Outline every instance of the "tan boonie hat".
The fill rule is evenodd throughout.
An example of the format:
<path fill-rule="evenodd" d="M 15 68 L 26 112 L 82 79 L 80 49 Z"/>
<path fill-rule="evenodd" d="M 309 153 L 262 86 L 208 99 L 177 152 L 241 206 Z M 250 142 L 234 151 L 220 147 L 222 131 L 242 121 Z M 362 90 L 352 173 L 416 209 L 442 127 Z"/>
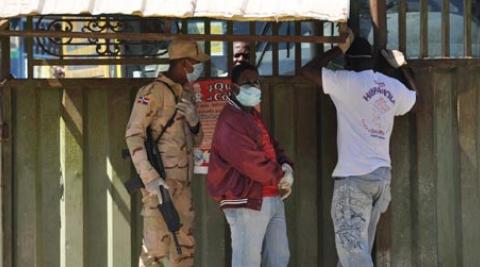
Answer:
<path fill-rule="evenodd" d="M 197 43 L 193 41 L 179 40 L 172 40 L 168 48 L 169 58 L 170 59 L 191 58 L 198 61 L 203 62 L 210 60 L 210 56 L 204 53 Z"/>

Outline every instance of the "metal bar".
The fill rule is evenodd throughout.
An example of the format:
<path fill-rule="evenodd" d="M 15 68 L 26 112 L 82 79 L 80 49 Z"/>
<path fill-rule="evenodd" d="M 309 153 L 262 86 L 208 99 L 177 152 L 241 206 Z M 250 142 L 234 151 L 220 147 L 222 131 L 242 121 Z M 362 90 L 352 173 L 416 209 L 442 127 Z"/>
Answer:
<path fill-rule="evenodd" d="M 314 22 L 313 28 L 314 32 L 314 35 L 319 36 L 324 36 L 324 22 L 317 21 L 319 22 Z M 314 47 L 314 56 L 317 56 L 323 53 L 325 48 L 325 44 L 321 43 L 323 44 L 316 44 Z"/>
<path fill-rule="evenodd" d="M 227 42 L 227 66 L 228 74 L 230 74 L 233 66 L 233 42 Z M 233 22 L 229 21 L 227 23 L 227 35 L 232 35 L 233 33 Z"/>
<path fill-rule="evenodd" d="M 398 35 L 399 41 L 399 50 L 406 54 L 406 22 L 407 4 L 407 0 L 400 0 L 399 3 L 398 19 L 399 27 L 399 37 Z"/>
<path fill-rule="evenodd" d="M 182 27 L 181 28 L 181 33 L 186 34 L 188 34 L 188 21 L 186 19 L 182 19 L 181 22 Z"/>
<path fill-rule="evenodd" d="M 278 76 L 279 72 L 279 44 L 275 42 L 276 43 L 273 43 L 271 47 L 272 55 L 272 72 L 273 76 Z M 272 35 L 277 36 L 279 32 L 279 23 L 275 22 L 272 22 Z"/>
<path fill-rule="evenodd" d="M 427 58 L 428 56 L 428 0 L 420 0 L 420 57 L 423 58 Z"/>
<path fill-rule="evenodd" d="M 464 0 L 464 8 L 465 12 L 464 17 L 464 30 L 465 38 L 464 36 L 465 44 L 465 56 L 468 57 L 472 57 L 472 5 L 472 0 Z"/>
<path fill-rule="evenodd" d="M 40 60 L 36 59 L 32 60 L 32 66 L 42 66 L 63 65 L 67 65 L 65 66 L 72 65 L 138 65 L 161 64 L 168 64 L 168 58 L 152 59 L 137 58 L 119 59 L 110 59 L 46 59 Z"/>
<path fill-rule="evenodd" d="M 250 47 L 250 61 L 252 65 L 256 65 L 256 42 L 251 40 L 249 45 Z M 256 22 L 250 22 L 249 25 L 249 30 L 250 36 L 255 36 L 256 34 Z"/>
<path fill-rule="evenodd" d="M 157 33 L 104 33 L 64 32 L 31 31 L 30 31 L 0 31 L 0 36 L 12 36 L 35 37 L 70 38 L 88 38 L 130 40 L 148 40 L 153 41 L 176 40 L 209 41 L 222 41 L 267 42 L 275 43 L 282 42 L 293 42 L 297 43 L 301 42 L 312 43 L 340 43 L 345 40 L 346 36 L 286 36 L 264 35 L 229 35 L 195 34 L 187 34 Z"/>
<path fill-rule="evenodd" d="M 374 48 L 376 52 L 382 49 L 386 48 L 387 40 L 386 14 L 386 0 L 370 0 L 370 10 L 373 24 L 374 28 Z"/>
<path fill-rule="evenodd" d="M 34 78 L 32 61 L 34 57 L 33 54 L 33 37 L 28 35 L 25 39 L 26 50 L 27 54 L 27 75 L 28 79 L 32 79 Z M 32 17 L 28 17 L 27 19 L 26 26 L 26 30 L 30 32 L 33 28 L 33 22 Z"/>
<path fill-rule="evenodd" d="M 88 87 L 89 88 L 101 87 L 105 85 L 105 81 L 108 81 L 109 85 L 114 87 L 125 86 L 125 84 L 132 84 L 132 87 L 139 87 L 153 81 L 155 78 L 138 78 L 134 79 L 130 78 L 68 78 L 60 79 L 53 78 L 49 79 L 34 79 L 33 81 L 34 87 L 43 90 L 70 88 L 80 89 L 82 90 Z M 15 88 L 24 86 L 28 83 L 32 83 L 33 82 L 23 79 L 15 79 L 10 81 L 11 87 Z M 86 87 L 85 85 L 89 85 Z"/>
<path fill-rule="evenodd" d="M 360 31 L 360 1 L 351 1 L 350 6 L 351 10 L 350 13 L 349 26 L 356 35 L 358 35 Z"/>
<path fill-rule="evenodd" d="M 256 66 L 259 67 L 261 64 L 270 44 L 269 42 L 265 42 L 261 51 L 260 55 L 258 59 L 258 62 L 256 62 Z M 266 34 L 268 31 L 268 29 L 271 24 L 272 23 L 265 23 L 263 27 L 259 36 L 266 36 Z"/>
<path fill-rule="evenodd" d="M 442 29 L 441 38 L 442 50 L 442 54 L 441 52 L 442 57 L 449 57 L 450 53 L 450 12 L 449 8 L 450 0 L 443 0 L 442 9 L 442 20 L 441 25 Z"/>
<path fill-rule="evenodd" d="M 206 19 L 205 21 L 204 19 L 204 34 L 211 34 L 211 21 L 210 19 Z M 206 63 L 205 61 L 205 75 L 207 78 L 211 77 L 211 62 L 209 59 Z M 211 54 L 211 42 L 209 41 L 205 41 L 205 53 L 209 55 Z"/>
<path fill-rule="evenodd" d="M 301 66 L 302 68 L 302 52 L 301 47 L 302 49 L 302 43 L 298 43 L 296 44 L 295 45 L 295 74 L 298 75 L 300 74 Z M 301 28 L 301 22 L 294 22 L 295 24 L 295 31 L 294 35 L 300 36 L 302 35 Z"/>
<path fill-rule="evenodd" d="M 463 67 L 468 66 L 480 66 L 480 59 L 476 58 L 464 59 L 466 58 L 445 58 L 441 59 L 432 59 L 424 60 L 420 59 L 410 60 L 409 59 L 408 64 L 415 68 L 424 68 L 428 67 L 443 68 L 451 68 L 461 66 Z"/>

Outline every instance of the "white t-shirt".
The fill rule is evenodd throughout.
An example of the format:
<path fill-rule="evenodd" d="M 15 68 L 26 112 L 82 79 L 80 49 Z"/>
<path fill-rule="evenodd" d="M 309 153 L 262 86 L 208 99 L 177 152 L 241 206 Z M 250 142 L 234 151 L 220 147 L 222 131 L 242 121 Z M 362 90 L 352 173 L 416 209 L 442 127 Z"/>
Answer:
<path fill-rule="evenodd" d="M 360 72 L 341 70 L 335 71 L 323 68 L 322 75 L 323 91 L 330 96 L 334 103 L 337 111 L 338 132 L 337 133 L 338 161 L 332 177 L 357 176 L 367 174 L 380 167 L 391 167 L 391 162 L 389 152 L 389 143 L 395 116 L 404 115 L 412 108 L 416 100 L 416 93 L 405 87 L 400 81 L 370 70 Z"/>

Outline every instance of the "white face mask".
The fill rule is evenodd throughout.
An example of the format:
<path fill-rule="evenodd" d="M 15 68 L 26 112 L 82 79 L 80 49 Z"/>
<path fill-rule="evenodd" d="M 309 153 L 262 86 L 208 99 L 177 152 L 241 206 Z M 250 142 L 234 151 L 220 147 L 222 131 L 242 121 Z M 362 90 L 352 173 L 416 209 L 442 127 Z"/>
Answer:
<path fill-rule="evenodd" d="M 261 101 L 261 90 L 256 87 L 249 85 L 241 85 L 240 88 L 238 95 L 236 95 L 236 99 L 244 106 L 247 107 L 254 107 L 260 103 Z"/>
<path fill-rule="evenodd" d="M 187 79 L 189 82 L 193 82 L 197 80 L 200 77 L 204 70 L 204 66 L 203 63 L 198 63 L 193 65 L 193 72 L 189 73 L 187 71 L 186 75 Z"/>

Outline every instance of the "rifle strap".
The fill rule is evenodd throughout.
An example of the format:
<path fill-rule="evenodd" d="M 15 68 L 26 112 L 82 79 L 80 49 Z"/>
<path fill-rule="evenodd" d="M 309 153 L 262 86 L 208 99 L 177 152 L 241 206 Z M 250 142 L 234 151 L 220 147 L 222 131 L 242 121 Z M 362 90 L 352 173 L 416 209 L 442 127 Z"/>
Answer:
<path fill-rule="evenodd" d="M 158 142 L 168 128 L 173 125 L 177 113 L 177 109 L 176 108 L 173 114 L 169 119 L 165 125 L 162 129 L 159 135 L 155 140 L 154 144 L 158 144 Z M 157 79 L 156 78 L 155 82 L 160 82 L 164 84 L 169 90 L 173 95 L 175 100 L 175 104 L 178 104 L 179 100 L 179 98 L 175 93 L 169 84 L 164 81 Z"/>

